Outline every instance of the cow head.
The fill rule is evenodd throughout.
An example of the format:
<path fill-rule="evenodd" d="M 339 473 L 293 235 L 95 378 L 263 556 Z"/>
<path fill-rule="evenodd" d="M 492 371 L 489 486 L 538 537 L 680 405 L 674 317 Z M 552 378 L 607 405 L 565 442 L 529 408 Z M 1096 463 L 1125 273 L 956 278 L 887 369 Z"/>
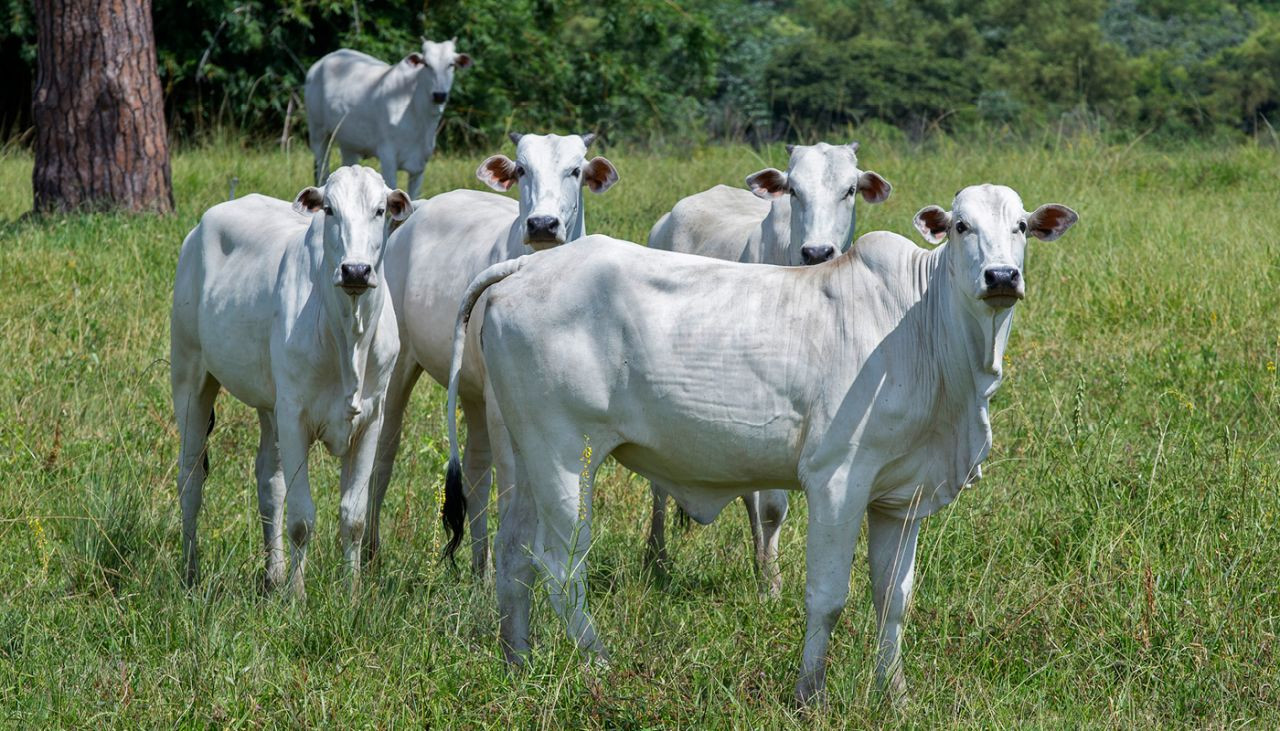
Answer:
<path fill-rule="evenodd" d="M 432 103 L 442 106 L 448 101 L 456 70 L 470 67 L 473 61 L 469 55 L 457 53 L 455 48 L 456 38 L 437 43 L 423 38 L 421 51 L 409 54 L 403 61 L 420 74 L 419 88 L 429 92 Z"/>
<path fill-rule="evenodd" d="M 854 142 L 847 145 L 818 144 L 813 146 L 787 146 L 791 159 L 786 173 L 769 167 L 747 177 L 746 184 L 756 196 L 768 200 L 790 195 L 790 244 L 788 248 L 789 263 L 793 265 L 822 263 L 849 249 L 855 228 L 855 202 L 859 194 L 869 203 L 879 203 L 890 197 L 891 185 L 877 173 L 859 170 L 856 153 L 859 145 Z"/>
<path fill-rule="evenodd" d="M 388 189 L 379 174 L 370 168 L 355 165 L 334 170 L 322 187 L 308 187 L 299 193 L 293 205 L 296 212 L 322 212 L 324 265 L 332 274 L 332 283 L 354 298 L 379 285 L 378 276 L 381 269 L 385 241 L 393 221 L 403 221 L 413 211 L 408 196 L 402 191 Z"/>
<path fill-rule="evenodd" d="M 524 222 L 523 242 L 536 250 L 549 248 L 583 235 L 582 188 L 586 187 L 596 194 L 606 191 L 618 180 L 618 172 L 605 157 L 586 158 L 587 148 L 595 138 L 594 134 L 560 136 L 511 133 L 511 138 L 516 144 L 516 159 L 512 160 L 503 155 L 495 155 L 485 160 L 477 170 L 477 177 L 495 190 L 505 191 L 518 183 L 520 196 L 520 220 Z"/>
<path fill-rule="evenodd" d="M 1029 213 L 1025 211 L 1017 193 L 1008 187 L 986 184 L 966 188 L 957 193 L 950 213 L 937 206 L 928 206 L 917 213 L 914 220 L 915 226 L 927 241 L 937 244 L 950 237 L 948 260 L 949 275 L 959 291 L 976 307 L 1001 310 L 1011 307 L 1026 295 L 1022 273 L 1027 234 L 1046 241 L 1056 240 L 1079 219 L 1072 209 L 1056 204 L 1046 204 Z"/>

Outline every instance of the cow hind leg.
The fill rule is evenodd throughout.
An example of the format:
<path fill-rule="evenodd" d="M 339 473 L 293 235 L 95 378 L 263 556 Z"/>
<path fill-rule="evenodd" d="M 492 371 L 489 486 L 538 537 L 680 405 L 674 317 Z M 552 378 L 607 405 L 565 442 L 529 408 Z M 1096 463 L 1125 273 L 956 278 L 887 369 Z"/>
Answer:
<path fill-rule="evenodd" d="M 780 530 L 788 511 L 788 496 L 784 490 L 766 490 L 744 495 L 743 501 L 747 511 L 753 540 L 755 569 L 761 593 L 772 598 L 779 598 L 781 590 L 781 575 L 777 560 Z"/>
<path fill-rule="evenodd" d="M 537 513 L 521 463 L 518 459 L 508 431 L 490 388 L 486 383 L 487 426 L 496 469 L 498 492 L 497 498 L 499 519 L 494 548 L 495 584 L 500 620 L 500 640 L 506 660 L 513 665 L 522 665 L 529 648 L 529 622 L 531 595 L 535 574 L 532 557 L 535 550 L 534 542 L 537 526 Z"/>
<path fill-rule="evenodd" d="M 666 548 L 665 528 L 669 492 L 666 486 L 656 481 L 651 481 L 652 505 L 651 520 L 645 557 L 645 568 L 653 573 L 661 581 L 669 579 L 670 564 Z"/>
<path fill-rule="evenodd" d="M 193 372 L 174 377 L 173 395 L 180 438 L 179 466 L 177 484 L 182 516 L 182 544 L 184 579 L 188 585 L 193 585 L 198 579 L 197 521 L 202 502 L 204 482 L 209 470 L 207 443 L 215 422 L 214 404 L 220 385 L 208 372 Z"/>
<path fill-rule="evenodd" d="M 419 364 L 407 353 L 402 353 L 393 372 L 386 395 L 383 420 L 370 486 L 363 556 L 366 566 L 375 560 L 380 548 L 380 515 L 398 454 L 403 428 L 404 417 L 412 391 L 423 371 Z"/>
<path fill-rule="evenodd" d="M 463 401 L 462 406 L 467 426 L 466 445 L 463 460 L 469 530 L 471 535 L 472 561 L 471 565 L 474 576 L 481 577 L 485 575 L 489 560 L 487 515 L 492 481 L 493 463 L 485 404 L 474 401 Z"/>
<path fill-rule="evenodd" d="M 270 411 L 260 409 L 258 413 L 260 425 L 260 441 L 255 466 L 258 494 L 258 505 L 265 552 L 265 568 L 262 584 L 263 592 L 270 592 L 283 583 L 285 570 L 283 536 L 285 484 L 277 443 L 277 437 L 274 417 Z"/>

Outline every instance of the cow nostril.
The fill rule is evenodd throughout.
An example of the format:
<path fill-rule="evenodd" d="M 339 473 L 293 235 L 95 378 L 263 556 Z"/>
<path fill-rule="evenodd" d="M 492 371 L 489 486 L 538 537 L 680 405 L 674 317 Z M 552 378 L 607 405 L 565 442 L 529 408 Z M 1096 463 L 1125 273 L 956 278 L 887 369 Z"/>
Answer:
<path fill-rule="evenodd" d="M 351 283 L 366 283 L 372 271 L 371 265 L 366 264 L 341 264 L 341 276 L 344 284 Z"/>
<path fill-rule="evenodd" d="M 442 104 L 446 102 L 449 96 L 447 92 L 433 92 L 433 98 L 434 102 L 438 104 Z"/>
<path fill-rule="evenodd" d="M 556 218 L 549 216 L 536 216 L 528 219 L 526 225 L 529 236 L 553 236 L 557 233 L 559 226 L 559 222 Z"/>
<path fill-rule="evenodd" d="M 984 282 L 987 287 L 1016 287 L 1020 281 L 1020 273 L 1018 269 L 1011 267 L 995 267 L 984 270 Z"/>

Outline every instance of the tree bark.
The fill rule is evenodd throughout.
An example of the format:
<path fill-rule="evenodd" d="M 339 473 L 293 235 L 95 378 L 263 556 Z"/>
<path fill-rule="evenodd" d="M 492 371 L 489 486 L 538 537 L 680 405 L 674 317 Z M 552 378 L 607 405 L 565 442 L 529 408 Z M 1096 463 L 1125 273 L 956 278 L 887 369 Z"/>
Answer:
<path fill-rule="evenodd" d="M 151 0 L 34 0 L 38 55 L 36 87 L 33 99 L 33 120 L 36 133 L 33 179 L 34 208 L 37 213 L 85 209 L 171 212 L 174 204 L 161 85 L 157 73 Z"/>

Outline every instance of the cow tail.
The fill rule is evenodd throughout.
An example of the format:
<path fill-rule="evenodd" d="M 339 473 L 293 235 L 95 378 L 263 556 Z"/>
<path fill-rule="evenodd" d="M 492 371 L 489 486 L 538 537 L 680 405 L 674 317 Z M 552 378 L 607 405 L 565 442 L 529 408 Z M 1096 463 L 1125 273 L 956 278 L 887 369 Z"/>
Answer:
<path fill-rule="evenodd" d="M 454 554 L 461 542 L 466 521 L 467 501 L 464 489 L 457 432 L 457 398 L 464 352 L 467 326 L 475 304 L 488 287 L 499 282 L 519 270 L 524 263 L 521 257 L 495 264 L 479 274 L 468 287 L 461 303 L 457 317 L 448 385 L 447 403 L 446 407 L 450 451 L 445 483 L 444 501 L 441 510 L 442 521 L 450 536 L 442 556 L 452 562 Z"/>

